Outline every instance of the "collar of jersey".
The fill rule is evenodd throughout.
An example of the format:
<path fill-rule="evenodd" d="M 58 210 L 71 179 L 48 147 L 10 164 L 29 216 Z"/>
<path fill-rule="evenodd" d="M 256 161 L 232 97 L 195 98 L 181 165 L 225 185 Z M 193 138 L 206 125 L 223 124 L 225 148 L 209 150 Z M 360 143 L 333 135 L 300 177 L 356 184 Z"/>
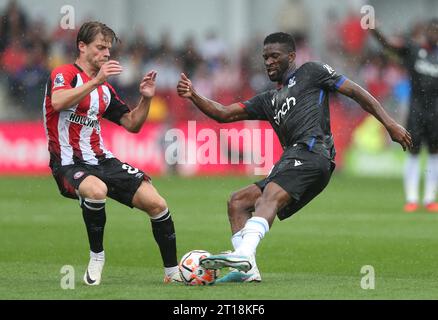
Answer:
<path fill-rule="evenodd" d="M 84 72 L 80 66 L 77 64 L 75 63 L 73 64 L 80 72 Z"/>
<path fill-rule="evenodd" d="M 78 64 L 74 63 L 73 62 L 74 67 L 76 67 L 82 74 L 86 76 L 87 79 L 91 79 L 86 73 Z"/>

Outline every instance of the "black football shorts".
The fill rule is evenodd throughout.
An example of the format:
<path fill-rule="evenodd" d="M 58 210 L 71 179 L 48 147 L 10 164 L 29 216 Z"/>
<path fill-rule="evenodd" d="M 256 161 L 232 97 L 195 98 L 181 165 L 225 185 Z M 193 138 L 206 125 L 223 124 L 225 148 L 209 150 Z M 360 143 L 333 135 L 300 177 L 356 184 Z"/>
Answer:
<path fill-rule="evenodd" d="M 423 143 L 427 144 L 429 152 L 438 152 L 438 99 L 432 99 L 431 97 L 430 101 L 423 99 L 412 99 L 407 120 L 407 129 L 411 134 L 413 142 L 413 148 L 410 150 L 415 153 L 419 153 Z"/>
<path fill-rule="evenodd" d="M 334 162 L 319 154 L 307 150 L 306 146 L 298 145 L 298 146 L 287 149 L 280 159 L 274 166 L 269 175 L 264 180 L 254 183 L 263 191 L 268 183 L 273 182 L 277 184 L 285 190 L 291 196 L 291 202 L 279 210 L 277 215 L 280 220 L 286 219 L 291 216 L 303 207 L 318 195 L 327 185 L 330 179 L 335 166 Z"/>
<path fill-rule="evenodd" d="M 80 183 L 89 175 L 95 176 L 104 182 L 108 189 L 108 196 L 113 199 L 132 208 L 132 200 L 136 191 L 144 180 L 150 181 L 150 177 L 140 170 L 126 163 L 123 163 L 116 158 L 110 158 L 102 161 L 99 165 L 77 164 L 62 166 L 52 166 L 52 173 L 57 183 L 60 192 L 63 196 L 74 199 L 78 199 L 78 195 L 76 191 L 79 187 Z"/>

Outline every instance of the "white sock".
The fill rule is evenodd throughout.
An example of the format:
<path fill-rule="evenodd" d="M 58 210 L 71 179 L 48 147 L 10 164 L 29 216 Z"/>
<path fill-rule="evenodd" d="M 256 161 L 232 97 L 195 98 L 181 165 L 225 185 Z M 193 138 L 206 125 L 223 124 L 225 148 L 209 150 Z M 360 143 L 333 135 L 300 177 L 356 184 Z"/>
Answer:
<path fill-rule="evenodd" d="M 180 271 L 178 270 L 178 266 L 173 266 L 175 267 L 165 267 L 165 270 L 164 268 L 166 276 L 170 276 L 176 272 Z"/>
<path fill-rule="evenodd" d="M 232 234 L 231 240 L 234 250 L 235 250 L 241 245 L 242 241 L 242 230 L 244 229 L 241 229 L 233 235 Z"/>
<path fill-rule="evenodd" d="M 161 219 L 165 216 L 166 216 L 169 211 L 169 210 L 167 207 L 166 209 L 157 215 L 153 217 L 151 217 L 149 218 L 153 221 L 156 221 Z M 170 216 L 169 214 L 169 216 L 162 220 L 163 221 L 167 220 Z"/>
<path fill-rule="evenodd" d="M 427 168 L 425 175 L 425 190 L 423 202 L 424 204 L 428 204 L 434 202 L 436 197 L 437 188 L 438 180 L 438 154 L 431 154 L 428 158 Z"/>
<path fill-rule="evenodd" d="M 90 258 L 95 259 L 93 260 L 104 261 L 105 259 L 105 255 L 104 251 L 97 253 L 93 253 L 95 252 L 90 251 Z"/>
<path fill-rule="evenodd" d="M 269 231 L 269 225 L 267 220 L 261 217 L 252 217 L 246 222 L 245 227 L 241 230 L 242 234 L 242 242 L 239 247 L 235 250 L 235 254 L 247 256 L 251 256 L 255 255 L 256 249 L 260 241 L 264 236 L 267 231 Z"/>
<path fill-rule="evenodd" d="M 407 203 L 418 203 L 419 199 L 419 192 L 420 170 L 420 160 L 418 155 L 409 155 L 405 165 L 404 180 L 404 184 L 406 199 Z"/>

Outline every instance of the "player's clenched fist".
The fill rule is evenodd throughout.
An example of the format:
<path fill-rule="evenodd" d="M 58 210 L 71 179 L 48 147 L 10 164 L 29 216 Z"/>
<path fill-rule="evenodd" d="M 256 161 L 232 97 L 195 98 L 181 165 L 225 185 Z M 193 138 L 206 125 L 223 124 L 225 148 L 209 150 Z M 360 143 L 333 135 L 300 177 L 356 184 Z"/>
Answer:
<path fill-rule="evenodd" d="M 123 70 L 123 69 L 119 62 L 114 60 L 109 60 L 102 65 L 96 77 L 96 82 L 97 80 L 99 84 L 103 84 L 110 76 L 119 75 Z"/>
<path fill-rule="evenodd" d="M 183 73 L 182 73 L 179 81 L 177 87 L 177 92 L 180 97 L 186 98 L 190 98 L 192 97 L 193 89 L 192 83 L 190 79 Z"/>

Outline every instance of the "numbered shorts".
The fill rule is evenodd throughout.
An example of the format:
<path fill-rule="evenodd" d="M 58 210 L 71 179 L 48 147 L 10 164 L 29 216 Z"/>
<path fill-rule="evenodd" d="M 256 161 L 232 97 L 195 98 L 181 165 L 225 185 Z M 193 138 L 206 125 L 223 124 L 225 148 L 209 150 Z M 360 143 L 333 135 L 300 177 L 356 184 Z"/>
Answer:
<path fill-rule="evenodd" d="M 132 200 L 142 181 L 151 181 L 150 177 L 140 170 L 120 161 L 114 158 L 104 160 L 98 165 L 77 164 L 62 166 L 53 166 L 52 173 L 56 181 L 61 194 L 66 197 L 74 199 L 78 199 L 78 195 L 77 191 L 81 182 L 88 176 L 95 176 L 104 182 L 108 189 L 108 196 L 113 199 L 132 208 Z"/>
<path fill-rule="evenodd" d="M 297 148 L 296 150 L 289 151 L 287 155 L 283 155 L 282 157 L 275 165 L 268 176 L 264 180 L 254 183 L 263 191 L 268 183 L 273 182 L 277 184 L 289 194 L 291 198 L 291 202 L 278 211 L 277 215 L 280 220 L 286 219 L 291 216 L 307 204 L 319 194 L 327 185 L 330 179 L 335 166 L 334 162 L 318 154 L 302 149 Z"/>

